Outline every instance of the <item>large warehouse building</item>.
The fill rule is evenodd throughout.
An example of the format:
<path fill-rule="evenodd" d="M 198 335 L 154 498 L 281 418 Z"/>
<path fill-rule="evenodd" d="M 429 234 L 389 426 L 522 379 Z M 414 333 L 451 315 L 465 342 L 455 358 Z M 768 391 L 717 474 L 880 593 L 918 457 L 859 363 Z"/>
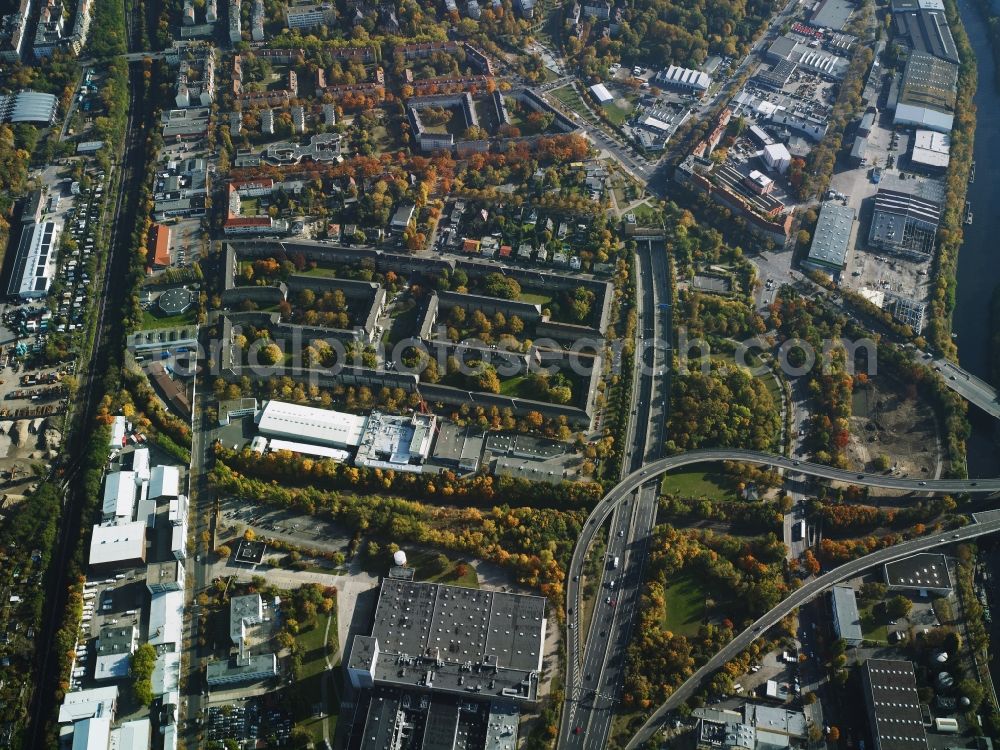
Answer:
<path fill-rule="evenodd" d="M 862 667 L 862 684 L 875 750 L 926 750 L 928 746 L 912 661 L 868 659 Z"/>
<path fill-rule="evenodd" d="M 957 64 L 959 60 L 957 49 L 946 17 L 942 0 L 892 0 L 892 15 L 896 38 L 905 40 L 909 47 L 915 51 L 930 54 L 941 59 Z"/>
<path fill-rule="evenodd" d="M 814 233 L 809 253 L 804 265 L 824 271 L 838 273 L 846 267 L 848 249 L 855 216 L 855 208 L 830 201 L 823 203 Z"/>
<path fill-rule="evenodd" d="M 360 445 L 367 418 L 363 416 L 270 400 L 264 406 L 257 418 L 258 430 L 263 434 L 295 441 L 300 441 L 341 448 L 355 448 Z"/>
<path fill-rule="evenodd" d="M 371 635 L 354 635 L 345 663 L 348 678 L 356 689 L 391 687 L 427 693 L 471 697 L 481 700 L 506 699 L 528 704 L 537 701 L 547 625 L 545 601 L 543 597 L 390 578 L 383 578 Z"/>
<path fill-rule="evenodd" d="M 928 258 L 933 252 L 941 208 L 938 203 L 915 195 L 888 189 L 881 189 L 876 193 L 868 246 L 872 248 L 919 260 Z"/>
<path fill-rule="evenodd" d="M 671 64 L 667 69 L 661 71 L 654 76 L 654 83 L 661 88 L 686 92 L 700 95 L 705 93 L 710 87 L 713 79 L 706 73 L 696 70 L 684 68 Z"/>
<path fill-rule="evenodd" d="M 907 62 L 895 101 L 894 124 L 927 129 L 947 133 L 952 130 L 957 92 L 958 65 L 926 53 L 912 51 Z"/>
<path fill-rule="evenodd" d="M 419 472 L 430 454 L 437 424 L 435 416 L 416 413 L 406 416 L 388 415 L 375 411 L 368 416 L 358 415 L 270 400 L 256 417 L 258 431 L 263 435 L 279 440 L 270 447 L 311 455 L 316 455 L 308 446 L 315 445 L 342 451 L 355 450 L 354 463 L 359 466 L 415 472 Z M 344 460 L 349 456 L 342 454 L 334 454 L 325 457 Z"/>
<path fill-rule="evenodd" d="M 12 296 L 16 296 L 24 300 L 43 297 L 48 293 L 56 272 L 56 261 L 62 227 L 54 221 L 26 224 L 22 231 L 8 292 Z"/>

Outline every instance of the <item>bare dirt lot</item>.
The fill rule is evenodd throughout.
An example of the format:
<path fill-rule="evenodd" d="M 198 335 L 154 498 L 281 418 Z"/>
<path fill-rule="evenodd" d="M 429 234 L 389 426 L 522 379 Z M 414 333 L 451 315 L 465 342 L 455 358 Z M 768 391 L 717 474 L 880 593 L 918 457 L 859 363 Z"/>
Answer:
<path fill-rule="evenodd" d="M 936 477 L 939 471 L 940 445 L 936 421 L 931 408 L 906 392 L 905 386 L 884 376 L 874 376 L 871 387 L 857 390 L 854 395 L 852 414 L 850 421 L 850 442 L 846 449 L 852 469 L 869 471 L 879 470 L 875 462 L 879 456 L 888 456 L 889 473 L 902 477 Z"/>

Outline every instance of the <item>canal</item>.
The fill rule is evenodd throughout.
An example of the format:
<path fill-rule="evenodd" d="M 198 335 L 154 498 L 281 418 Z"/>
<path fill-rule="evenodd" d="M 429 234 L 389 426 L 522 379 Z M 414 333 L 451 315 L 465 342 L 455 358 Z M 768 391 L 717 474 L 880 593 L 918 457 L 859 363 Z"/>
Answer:
<path fill-rule="evenodd" d="M 975 375 L 990 381 L 990 300 L 995 287 L 1000 283 L 1000 246 L 995 242 L 1000 235 L 1000 211 L 996 210 L 996 196 L 1000 195 L 1000 102 L 992 51 L 980 13 L 970 0 L 957 0 L 962 20 L 977 59 L 978 87 L 975 99 L 977 118 L 974 152 L 976 164 L 975 181 L 969 185 L 968 195 L 974 214 L 974 224 L 964 228 L 964 243 L 959 253 L 957 276 L 957 299 L 952 329 L 957 336 L 960 364 Z M 997 476 L 1000 468 L 995 438 L 996 422 L 976 408 L 970 406 L 969 417 L 974 431 L 968 442 L 969 475 L 973 477 Z"/>

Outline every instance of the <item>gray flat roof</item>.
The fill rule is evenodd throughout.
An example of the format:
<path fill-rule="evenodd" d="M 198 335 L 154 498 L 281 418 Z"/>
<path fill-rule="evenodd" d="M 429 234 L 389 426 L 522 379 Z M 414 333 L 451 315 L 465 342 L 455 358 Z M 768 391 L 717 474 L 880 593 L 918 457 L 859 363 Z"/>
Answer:
<path fill-rule="evenodd" d="M 845 266 L 849 242 L 855 216 L 854 208 L 831 202 L 824 202 L 814 233 L 808 257 L 809 261 L 828 267 L 841 269 Z"/>
<path fill-rule="evenodd" d="M 877 750 L 922 750 L 927 744 L 913 666 L 910 661 L 869 659 L 863 666 L 863 683 L 867 692 L 866 699 L 872 725 L 872 733 Z"/>
<path fill-rule="evenodd" d="M 820 28 L 825 28 L 840 31 L 844 29 L 856 6 L 848 0 L 825 0 L 811 20 L 810 25 Z"/>
<path fill-rule="evenodd" d="M 847 586 L 834 586 L 831 591 L 831 596 L 834 622 L 839 636 L 850 644 L 860 642 L 863 638 L 863 634 L 854 590 Z"/>
<path fill-rule="evenodd" d="M 375 683 L 483 697 L 504 697 L 535 701 L 546 626 L 544 597 L 487 591 L 431 583 L 383 579 L 372 634 L 378 645 L 378 656 L 374 666 Z M 369 641 L 353 644 L 349 665 L 367 669 L 375 652 L 368 650 L 369 660 L 354 651 Z"/>
<path fill-rule="evenodd" d="M 886 581 L 891 587 L 898 588 L 948 590 L 952 589 L 952 584 L 946 558 L 942 553 L 920 553 L 895 562 L 886 564 L 884 568 Z"/>

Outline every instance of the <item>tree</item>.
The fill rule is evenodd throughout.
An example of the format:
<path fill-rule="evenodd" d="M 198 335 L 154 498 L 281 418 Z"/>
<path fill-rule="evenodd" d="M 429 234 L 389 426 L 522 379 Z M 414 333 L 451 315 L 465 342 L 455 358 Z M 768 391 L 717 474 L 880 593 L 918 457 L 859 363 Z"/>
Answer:
<path fill-rule="evenodd" d="M 836 726 L 830 726 L 827 733 L 827 737 L 830 742 L 835 742 L 839 741 L 840 737 L 840 729 Z"/>
<path fill-rule="evenodd" d="M 220 545 L 215 551 L 218 556 L 223 559 L 230 557 L 232 552 L 230 547 L 227 545 Z"/>
<path fill-rule="evenodd" d="M 895 620 L 908 616 L 912 608 L 912 602 L 904 596 L 898 595 L 889 600 L 886 605 L 886 612 L 890 618 Z"/>
<path fill-rule="evenodd" d="M 968 709 L 974 712 L 979 708 L 984 698 L 984 691 L 982 685 L 976 680 L 971 678 L 967 678 L 960 681 L 956 687 L 957 691 L 961 697 L 968 699 L 969 703 Z"/>
<path fill-rule="evenodd" d="M 277 344 L 272 342 L 262 349 L 260 353 L 260 359 L 264 364 L 273 366 L 279 362 L 283 357 L 282 349 Z"/>
<path fill-rule="evenodd" d="M 151 679 L 157 657 L 155 648 L 150 643 L 144 643 L 137 648 L 130 658 L 130 673 L 133 681 L 132 690 L 136 702 L 144 706 L 151 705 L 153 698 Z"/>

